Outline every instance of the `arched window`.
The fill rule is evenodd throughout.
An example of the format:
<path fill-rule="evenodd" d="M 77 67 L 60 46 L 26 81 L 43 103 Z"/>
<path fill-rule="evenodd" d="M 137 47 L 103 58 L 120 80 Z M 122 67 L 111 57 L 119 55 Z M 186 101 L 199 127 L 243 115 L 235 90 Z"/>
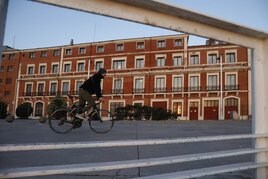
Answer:
<path fill-rule="evenodd" d="M 41 102 L 37 102 L 35 105 L 35 116 L 42 116 L 43 114 L 43 103 Z"/>

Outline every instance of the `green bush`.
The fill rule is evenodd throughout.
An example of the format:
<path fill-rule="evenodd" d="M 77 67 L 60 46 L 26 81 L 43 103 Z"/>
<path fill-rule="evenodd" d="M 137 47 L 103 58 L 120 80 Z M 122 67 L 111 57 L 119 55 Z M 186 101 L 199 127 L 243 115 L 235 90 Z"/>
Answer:
<path fill-rule="evenodd" d="M 32 106 L 30 105 L 32 104 L 25 102 L 27 103 L 23 103 L 18 106 L 16 110 L 16 115 L 20 118 L 27 118 L 32 114 L 33 110 Z"/>
<path fill-rule="evenodd" d="M 67 108 L 67 104 L 65 99 L 61 96 L 56 96 L 51 102 L 48 106 L 47 111 L 48 115 L 51 115 L 54 111 L 58 109 Z"/>
<path fill-rule="evenodd" d="M 7 105 L 4 101 L 0 101 L 0 119 L 4 119 L 7 115 Z"/>
<path fill-rule="evenodd" d="M 172 111 L 167 111 L 161 108 L 156 108 L 147 106 L 131 105 L 126 105 L 128 106 L 116 108 L 115 115 L 118 121 L 119 120 L 139 120 L 143 119 L 148 120 L 163 120 L 176 119 L 177 114 L 170 112 Z"/>

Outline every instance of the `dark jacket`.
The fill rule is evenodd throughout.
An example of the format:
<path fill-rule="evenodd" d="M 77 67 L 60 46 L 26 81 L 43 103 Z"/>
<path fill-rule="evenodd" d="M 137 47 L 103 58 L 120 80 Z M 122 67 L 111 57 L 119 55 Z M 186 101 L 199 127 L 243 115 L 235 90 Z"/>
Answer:
<path fill-rule="evenodd" d="M 101 79 L 105 78 L 99 73 L 97 73 L 95 74 L 85 81 L 80 87 L 81 88 L 87 91 L 91 94 L 96 94 L 97 98 L 101 98 L 102 97 L 101 86 Z"/>

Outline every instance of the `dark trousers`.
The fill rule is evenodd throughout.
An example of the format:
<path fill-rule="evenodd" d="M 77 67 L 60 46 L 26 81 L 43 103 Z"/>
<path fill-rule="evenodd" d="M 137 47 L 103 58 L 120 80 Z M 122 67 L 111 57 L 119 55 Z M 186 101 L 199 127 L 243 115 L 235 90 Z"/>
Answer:
<path fill-rule="evenodd" d="M 77 113 L 79 114 L 83 113 L 83 112 L 88 110 L 95 105 L 95 101 L 92 96 L 89 92 L 81 88 L 79 90 L 79 105 L 77 109 Z M 86 108 L 84 108 L 84 107 L 87 101 L 88 104 Z"/>

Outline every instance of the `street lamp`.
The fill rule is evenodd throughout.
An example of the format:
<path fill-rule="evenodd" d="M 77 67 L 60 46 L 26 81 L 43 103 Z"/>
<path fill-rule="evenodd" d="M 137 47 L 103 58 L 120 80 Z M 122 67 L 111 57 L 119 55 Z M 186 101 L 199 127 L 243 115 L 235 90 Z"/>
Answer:
<path fill-rule="evenodd" d="M 220 109 L 220 120 L 224 120 L 223 109 L 223 82 L 222 84 L 223 80 L 222 65 L 222 53 L 219 58 L 218 56 L 218 58 L 220 65 L 220 105 L 219 103 Z"/>

